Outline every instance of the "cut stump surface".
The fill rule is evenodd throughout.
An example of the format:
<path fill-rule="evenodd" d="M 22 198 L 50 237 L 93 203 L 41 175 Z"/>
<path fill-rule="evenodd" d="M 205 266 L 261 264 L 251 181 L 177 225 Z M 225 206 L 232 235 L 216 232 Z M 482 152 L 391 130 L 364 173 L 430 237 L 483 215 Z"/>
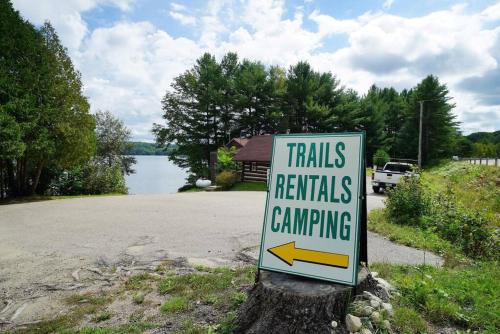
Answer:
<path fill-rule="evenodd" d="M 348 306 L 354 294 L 355 289 L 349 286 L 311 279 L 287 274 L 261 270 L 259 280 L 250 290 L 247 301 L 241 306 L 236 319 L 237 333 L 328 333 L 332 332 L 331 322 L 334 320 L 338 322 L 343 320 Z M 357 291 L 370 290 L 369 286 L 373 285 L 368 269 L 364 268 L 359 271 Z"/>

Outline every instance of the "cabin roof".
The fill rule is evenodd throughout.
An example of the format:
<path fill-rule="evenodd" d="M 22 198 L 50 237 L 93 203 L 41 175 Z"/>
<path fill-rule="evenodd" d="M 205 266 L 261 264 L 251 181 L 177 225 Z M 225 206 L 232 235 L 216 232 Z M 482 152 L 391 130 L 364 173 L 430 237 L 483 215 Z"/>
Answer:
<path fill-rule="evenodd" d="M 234 146 L 238 149 L 242 148 L 243 147 L 248 143 L 249 139 L 247 138 L 234 138 L 230 140 L 225 146 L 229 148 L 233 146 Z"/>
<path fill-rule="evenodd" d="M 260 136 L 255 136 L 249 139 L 245 146 L 240 149 L 235 156 L 233 160 L 240 161 L 247 161 L 266 162 L 270 162 L 271 158 L 272 148 L 272 135 L 264 135 Z"/>

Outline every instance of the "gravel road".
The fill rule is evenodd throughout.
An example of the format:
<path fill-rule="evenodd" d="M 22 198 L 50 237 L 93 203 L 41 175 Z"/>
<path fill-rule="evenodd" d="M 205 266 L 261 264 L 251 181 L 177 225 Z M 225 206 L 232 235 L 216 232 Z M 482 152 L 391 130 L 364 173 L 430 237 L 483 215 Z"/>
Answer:
<path fill-rule="evenodd" d="M 0 206 L 0 300 L 36 297 L 36 286 L 66 286 L 68 290 L 75 288 L 75 270 L 82 268 L 113 268 L 151 264 L 165 258 L 187 257 L 194 264 L 219 265 L 232 264 L 242 250 L 253 250 L 259 244 L 265 200 L 265 192 L 202 192 L 192 193 L 99 197 L 57 200 Z M 369 232 L 369 262 L 386 261 L 400 263 L 422 263 L 425 255 L 422 251 L 394 244 L 375 234 Z M 383 207 L 383 196 L 371 193 L 368 197 L 368 209 Z M 426 259 L 427 263 L 441 264 L 442 259 L 427 252 Z"/>

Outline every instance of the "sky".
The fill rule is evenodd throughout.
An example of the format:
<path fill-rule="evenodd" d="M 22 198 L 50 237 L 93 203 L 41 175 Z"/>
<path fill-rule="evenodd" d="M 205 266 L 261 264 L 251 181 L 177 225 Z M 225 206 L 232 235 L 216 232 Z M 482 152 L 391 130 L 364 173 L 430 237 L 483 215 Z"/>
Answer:
<path fill-rule="evenodd" d="M 85 95 L 89 98 L 92 111 L 108 110 L 123 120 L 130 129 L 134 140 L 153 141 L 152 124 L 162 122 L 161 100 L 175 77 L 191 67 L 204 52 L 210 52 L 220 59 L 226 52 L 237 52 L 240 57 L 260 61 L 267 65 L 289 66 L 301 60 L 307 60 L 315 70 L 334 73 L 345 87 L 354 89 L 363 95 L 373 83 L 381 87 L 392 86 L 399 90 L 413 87 L 429 74 L 437 75 L 448 87 L 456 105 L 455 111 L 464 133 L 500 130 L 500 1 L 402 0 L 248 0 L 170 1 L 152 0 L 12 0 L 15 8 L 27 19 L 37 26 L 48 20 L 53 24 L 82 77 Z"/>

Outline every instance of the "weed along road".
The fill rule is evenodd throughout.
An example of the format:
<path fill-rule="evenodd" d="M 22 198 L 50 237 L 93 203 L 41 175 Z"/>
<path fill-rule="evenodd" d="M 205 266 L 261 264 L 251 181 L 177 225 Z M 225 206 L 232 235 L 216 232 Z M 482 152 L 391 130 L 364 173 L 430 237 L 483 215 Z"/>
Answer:
<path fill-rule="evenodd" d="M 146 266 L 166 258 L 186 257 L 193 263 L 209 265 L 230 265 L 245 252 L 256 257 L 262 229 L 266 192 L 200 192 L 159 195 L 136 195 L 69 199 L 7 205 L 0 206 L 0 295 L 26 298 L 35 293 L 35 287 L 59 285 L 66 289 L 78 288 L 76 276 L 81 278 L 88 271 Z M 369 260 L 418 263 L 423 261 L 423 252 L 395 244 L 374 234 L 368 233 Z M 368 210 L 383 206 L 383 195 L 369 194 L 368 199 Z M 427 263 L 441 261 L 437 257 L 427 254 Z"/>

